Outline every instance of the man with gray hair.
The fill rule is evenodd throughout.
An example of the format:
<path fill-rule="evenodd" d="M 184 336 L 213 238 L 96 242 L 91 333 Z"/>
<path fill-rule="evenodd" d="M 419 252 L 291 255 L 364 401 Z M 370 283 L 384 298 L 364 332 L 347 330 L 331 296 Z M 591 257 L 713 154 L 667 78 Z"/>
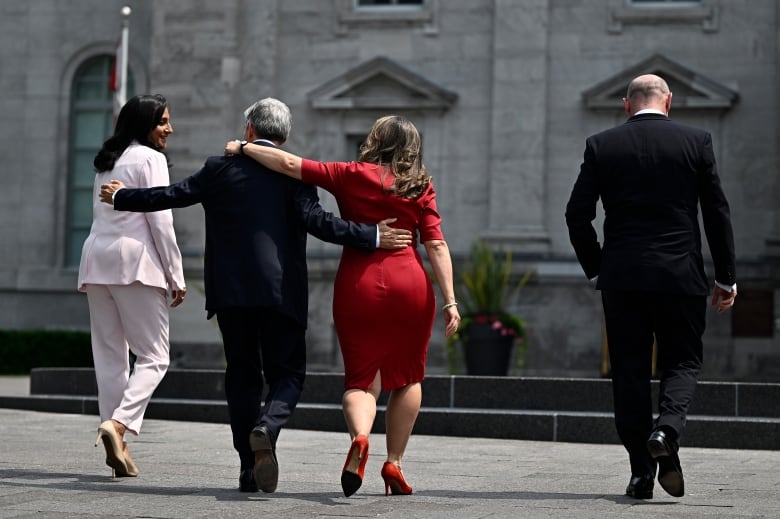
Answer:
<path fill-rule="evenodd" d="M 684 496 L 684 481 L 678 450 L 703 359 L 702 335 L 705 329 L 706 299 L 710 286 L 704 268 L 698 212 L 699 207 L 715 270 L 712 304 L 720 313 L 732 307 L 736 296 L 735 251 L 728 202 L 721 188 L 710 133 L 669 120 L 672 94 L 666 82 L 654 74 L 645 74 L 632 80 L 623 101 L 628 121 L 588 138 L 580 171 L 565 212 L 571 243 L 586 275 L 601 291 L 611 367 L 616 430 L 629 455 L 631 476 L 625 495 L 641 499 L 652 498 L 656 471 L 661 488 L 674 497 Z M 660 376 L 657 420 L 653 420 L 651 389 L 653 339 L 657 343 L 657 366 Z M 593 224 L 599 198 L 604 209 L 603 248 L 599 243 Z"/>
<path fill-rule="evenodd" d="M 394 219 L 383 220 L 379 225 L 348 222 L 324 211 L 320 205 L 315 187 L 267 170 L 257 162 L 242 156 L 214 156 L 207 159 L 203 168 L 189 177 L 169 186 L 130 190 L 115 180 L 103 185 L 100 196 L 102 201 L 113 204 L 116 210 L 151 211 L 202 204 L 205 212 L 206 234 L 204 273 L 207 319 L 215 315 L 221 332 L 226 360 L 225 386 L 234 446 L 240 457 L 239 490 L 247 492 L 274 492 L 278 479 L 276 444 L 281 428 L 287 423 L 299 400 L 306 371 L 306 350 L 305 337 L 308 309 L 306 250 L 307 232 L 323 240 L 372 251 L 377 248 L 398 249 L 411 244 L 411 232 L 387 227 Z M 291 126 L 290 109 L 278 99 L 264 98 L 245 110 L 246 123 L 244 141 L 267 146 L 279 146 L 287 140 Z M 264 407 L 261 398 L 265 378 L 269 386 Z"/>

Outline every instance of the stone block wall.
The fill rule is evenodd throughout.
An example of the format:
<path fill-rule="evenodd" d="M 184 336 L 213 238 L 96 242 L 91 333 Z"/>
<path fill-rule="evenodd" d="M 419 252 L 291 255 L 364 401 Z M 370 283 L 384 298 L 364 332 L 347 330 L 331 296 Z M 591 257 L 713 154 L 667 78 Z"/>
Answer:
<path fill-rule="evenodd" d="M 423 134 L 426 163 L 434 177 L 446 236 L 457 262 L 464 258 L 473 239 L 482 238 L 515 252 L 517 272 L 533 270 L 538 273 L 510 308 L 528 321 L 529 347 L 523 374 L 598 375 L 601 359 L 601 311 L 598 294 L 586 285 L 569 245 L 563 211 L 579 167 L 586 136 L 624 121 L 619 90 L 595 92 L 615 101 L 615 107 L 587 107 L 586 93 L 655 55 L 677 72 L 671 117 L 710 130 L 731 207 L 737 247 L 740 288 L 772 292 L 774 320 L 780 319 L 780 201 L 778 78 L 780 11 L 773 0 L 703 0 L 694 7 L 642 9 L 622 0 L 425 0 L 419 13 L 396 16 L 359 12 L 351 0 L 300 0 L 277 2 L 238 0 L 137 0 L 132 3 L 130 60 L 138 91 L 162 92 L 169 100 L 175 133 L 170 140 L 171 178 L 178 181 L 199 168 L 207 155 L 221 153 L 224 142 L 244 132 L 243 109 L 258 98 L 275 95 L 290 105 L 295 120 L 287 150 L 322 161 L 352 159 L 354 141 L 379 116 L 394 110 L 412 118 Z M 88 328 L 86 302 L 75 291 L 76 272 L 64 267 L 64 220 L 66 216 L 71 84 L 77 66 L 93 54 L 112 54 L 119 31 L 119 6 L 98 0 L 0 2 L 0 88 L 2 174 L 0 183 L 0 326 Z M 777 329 L 765 337 L 732 337 L 731 317 L 710 315 L 707 335 L 706 375 L 715 378 L 780 378 Z M 339 360 L 329 311 L 338 247 L 309 239 L 311 285 L 310 358 L 313 365 L 339 369 Z M 192 288 L 199 284 L 204 236 L 202 208 L 175 210 L 175 224 Z M 184 307 L 171 312 L 173 340 L 184 344 L 220 342 L 214 324 L 206 321 L 201 298 L 192 294 Z M 447 371 L 441 322 L 436 321 L 428 363 L 433 372 Z M 737 92 L 736 100 L 705 110 L 674 102 L 696 97 L 709 101 L 721 91 Z M 381 56 L 392 64 L 379 79 L 356 77 L 358 68 Z M 321 193 L 325 207 L 338 210 L 330 194 Z M 353 99 L 351 108 L 332 108 L 337 100 Z"/>

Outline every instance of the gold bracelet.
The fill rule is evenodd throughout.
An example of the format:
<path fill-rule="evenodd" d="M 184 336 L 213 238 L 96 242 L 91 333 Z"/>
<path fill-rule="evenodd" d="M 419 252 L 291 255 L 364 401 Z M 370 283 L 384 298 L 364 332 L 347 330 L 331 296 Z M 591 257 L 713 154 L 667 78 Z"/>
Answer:
<path fill-rule="evenodd" d="M 442 310 L 446 310 L 447 308 L 459 306 L 457 302 L 451 302 L 453 303 L 448 303 L 442 306 Z"/>

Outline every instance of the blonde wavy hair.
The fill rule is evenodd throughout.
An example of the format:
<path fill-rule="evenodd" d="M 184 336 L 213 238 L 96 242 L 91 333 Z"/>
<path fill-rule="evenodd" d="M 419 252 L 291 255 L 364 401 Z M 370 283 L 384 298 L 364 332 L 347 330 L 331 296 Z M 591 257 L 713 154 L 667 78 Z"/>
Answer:
<path fill-rule="evenodd" d="M 395 179 L 391 186 L 385 189 L 400 197 L 410 199 L 416 199 L 423 193 L 432 181 L 422 161 L 422 152 L 420 135 L 413 123 L 404 117 L 392 115 L 379 118 L 372 127 L 365 141 L 361 146 L 359 160 L 388 167 L 393 172 Z M 381 182 L 384 188 L 384 172 Z"/>

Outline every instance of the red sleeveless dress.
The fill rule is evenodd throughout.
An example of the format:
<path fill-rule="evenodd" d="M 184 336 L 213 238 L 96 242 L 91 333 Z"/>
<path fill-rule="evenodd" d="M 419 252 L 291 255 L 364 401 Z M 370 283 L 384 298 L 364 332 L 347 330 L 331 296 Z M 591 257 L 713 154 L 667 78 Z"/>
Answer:
<path fill-rule="evenodd" d="M 345 389 L 368 389 L 379 370 L 383 388 L 386 392 L 424 379 L 427 351 L 436 311 L 436 302 L 432 285 L 417 248 L 417 234 L 421 242 L 443 239 L 433 186 L 429 185 L 426 191 L 416 200 L 400 198 L 382 188 L 392 183 L 393 176 L 378 165 L 362 162 L 321 163 L 304 159 L 302 165 L 302 181 L 320 186 L 335 195 L 342 218 L 361 223 L 376 223 L 387 218 L 398 218 L 391 226 L 411 230 L 414 236 L 413 244 L 405 249 L 394 251 L 378 249 L 372 253 L 344 246 L 335 282 L 333 306 L 333 316 L 345 366 Z"/>

